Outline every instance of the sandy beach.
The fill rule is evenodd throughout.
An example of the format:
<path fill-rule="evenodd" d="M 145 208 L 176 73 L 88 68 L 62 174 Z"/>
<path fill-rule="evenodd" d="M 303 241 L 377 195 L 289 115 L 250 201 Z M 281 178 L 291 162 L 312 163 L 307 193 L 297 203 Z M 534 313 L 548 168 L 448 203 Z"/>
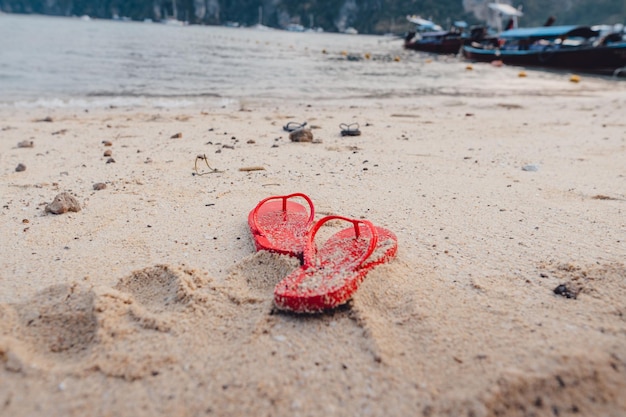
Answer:
<path fill-rule="evenodd" d="M 514 86 L 501 93 L 487 79 L 477 94 L 362 100 L 209 102 L 186 108 L 131 107 L 95 108 L 0 108 L 0 416 L 611 416 L 626 416 L 626 85 L 622 82 L 583 76 L 576 84 L 567 75 L 537 84 L 533 72 L 518 80 L 517 70 L 483 67 L 473 71 L 507 71 Z M 315 202 L 316 218 L 332 214 L 365 219 L 393 231 L 399 240 L 397 258 L 372 270 L 349 303 L 325 314 L 303 315 L 278 312 L 273 305 L 273 287 L 299 265 L 288 256 L 256 251 L 247 222 L 248 212 L 265 196 L 305 193 Z M 315 142 L 293 143 L 281 127 L 290 121 L 308 122 Z M 75 197 L 81 210 L 55 215 L 45 208 L 62 191 Z M 341 137 L 339 123 L 359 123 L 361 136 Z"/>

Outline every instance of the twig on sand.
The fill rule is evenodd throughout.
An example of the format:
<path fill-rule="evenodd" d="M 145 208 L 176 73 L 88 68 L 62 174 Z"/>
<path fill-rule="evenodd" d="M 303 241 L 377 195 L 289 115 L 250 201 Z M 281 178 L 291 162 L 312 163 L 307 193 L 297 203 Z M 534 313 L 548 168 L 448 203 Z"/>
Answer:
<path fill-rule="evenodd" d="M 250 166 L 248 167 L 243 167 L 239 168 L 239 171 L 245 172 L 258 171 L 264 170 L 266 169 L 262 166 Z"/>
<path fill-rule="evenodd" d="M 201 155 L 197 155 L 194 163 L 195 175 L 201 176 L 202 175 L 216 173 L 222 173 L 223 171 L 216 169 L 212 168 L 208 163 L 208 159 L 205 154 Z M 198 160 L 203 160 L 210 171 L 206 172 L 199 172 L 198 169 L 197 164 Z"/>

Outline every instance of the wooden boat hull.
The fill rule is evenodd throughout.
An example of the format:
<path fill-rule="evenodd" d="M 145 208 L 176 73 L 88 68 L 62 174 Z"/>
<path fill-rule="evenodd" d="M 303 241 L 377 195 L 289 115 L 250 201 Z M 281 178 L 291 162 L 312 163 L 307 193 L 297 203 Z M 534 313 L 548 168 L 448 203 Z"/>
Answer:
<path fill-rule="evenodd" d="M 616 44 L 601 46 L 589 46 L 558 48 L 550 46 L 537 50 L 504 50 L 474 47 L 470 45 L 463 46 L 463 56 L 469 60 L 481 62 L 490 62 L 498 60 L 507 65 L 537 67 L 606 72 L 611 72 L 626 65 L 626 41 Z"/>
<path fill-rule="evenodd" d="M 418 38 L 414 32 L 410 32 L 405 39 L 404 46 L 405 49 L 437 54 L 449 54 L 454 55 L 459 54 L 465 39 L 461 33 L 441 31 L 439 32 L 432 32 L 420 33 Z"/>
<path fill-rule="evenodd" d="M 440 54 L 444 54 L 455 55 L 459 53 L 461 49 L 463 43 L 462 39 L 451 39 L 440 42 L 422 42 L 418 41 L 412 42 L 405 42 L 404 47 L 406 49 L 429 53 Z"/>

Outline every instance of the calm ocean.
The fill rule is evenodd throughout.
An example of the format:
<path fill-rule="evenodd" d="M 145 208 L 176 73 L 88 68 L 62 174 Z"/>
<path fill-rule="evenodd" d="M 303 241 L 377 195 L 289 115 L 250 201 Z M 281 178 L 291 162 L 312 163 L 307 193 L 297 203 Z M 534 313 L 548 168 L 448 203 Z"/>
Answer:
<path fill-rule="evenodd" d="M 352 35 L 328 33 L 298 33 L 282 31 L 208 26 L 174 26 L 165 24 L 2 14 L 0 18 L 0 106 L 33 106 L 56 107 L 75 106 L 140 105 L 184 106 L 207 100 L 281 99 L 286 100 L 356 100 L 369 98 L 420 97 L 427 95 L 461 95 L 494 94 L 481 87 L 487 77 L 499 84 L 500 94 L 516 88 L 518 70 L 493 68 L 484 64 L 479 71 L 466 71 L 466 63 L 455 57 L 432 56 L 403 50 L 401 39 L 378 36 Z M 547 73 L 537 76 L 547 81 L 554 76 Z"/>

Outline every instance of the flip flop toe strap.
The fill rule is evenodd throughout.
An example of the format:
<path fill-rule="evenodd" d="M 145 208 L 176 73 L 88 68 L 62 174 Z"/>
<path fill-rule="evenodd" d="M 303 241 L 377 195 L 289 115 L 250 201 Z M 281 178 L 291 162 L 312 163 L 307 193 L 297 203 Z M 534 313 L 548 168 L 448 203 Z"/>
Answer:
<path fill-rule="evenodd" d="M 378 233 L 375 226 L 368 220 L 353 219 L 341 216 L 331 215 L 323 218 L 316 222 L 307 235 L 304 249 L 303 260 L 303 269 L 325 267 L 351 267 L 355 270 L 359 269 L 371 255 L 374 251 L 378 242 Z M 318 255 L 317 247 L 315 243 L 315 238 L 317 233 L 324 224 L 332 220 L 342 220 L 353 224 L 354 230 L 354 234 L 348 234 L 345 238 L 355 239 L 359 239 L 363 233 L 365 228 L 369 233 L 369 241 L 366 250 L 358 254 L 353 253 L 347 254 L 338 253 L 339 259 L 346 260 L 345 255 L 353 256 L 356 255 L 359 257 L 351 259 L 348 265 L 342 265 L 341 261 L 326 258 L 320 259 Z"/>
<path fill-rule="evenodd" d="M 258 219 L 258 215 L 260 210 L 263 205 L 269 201 L 282 199 L 282 209 L 283 213 L 287 213 L 287 200 L 296 197 L 300 197 L 304 199 L 309 206 L 309 217 L 306 224 L 311 224 L 313 221 L 315 213 L 314 212 L 314 206 L 312 200 L 306 195 L 302 193 L 294 193 L 289 195 L 281 196 L 272 196 L 264 199 L 259 202 L 253 211 L 252 220 L 254 227 L 257 231 L 262 231 L 262 228 L 259 224 Z"/>

